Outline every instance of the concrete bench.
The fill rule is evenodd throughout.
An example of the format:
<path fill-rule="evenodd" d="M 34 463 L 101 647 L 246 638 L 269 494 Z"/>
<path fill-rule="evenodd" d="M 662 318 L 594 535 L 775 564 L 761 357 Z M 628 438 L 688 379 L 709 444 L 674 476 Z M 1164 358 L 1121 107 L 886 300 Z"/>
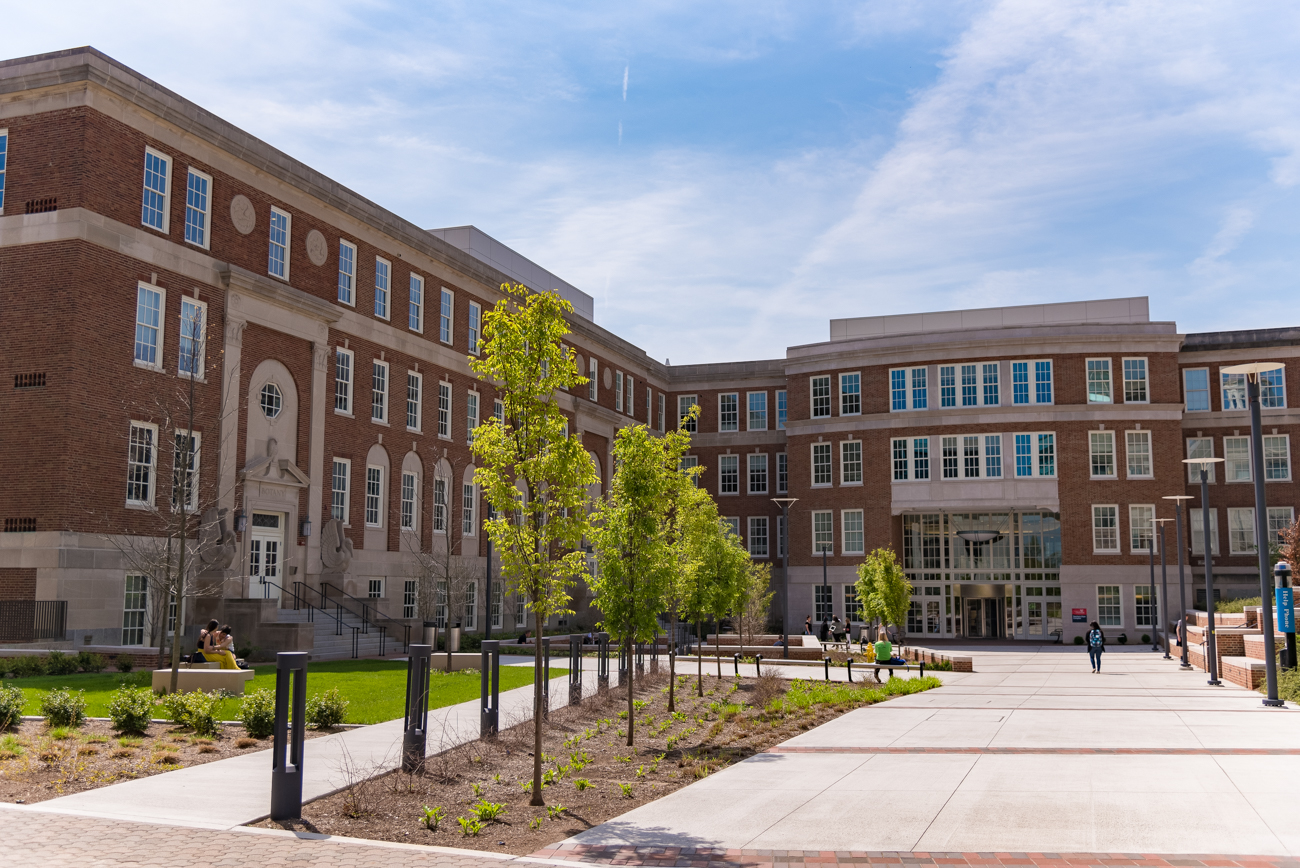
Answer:
<path fill-rule="evenodd" d="M 253 670 L 228 670 L 205 668 L 180 668 L 178 672 L 177 692 L 183 692 L 223 690 L 233 695 L 243 695 L 246 682 L 251 681 L 255 674 Z M 172 672 L 169 668 L 152 671 L 152 687 L 155 692 L 169 692 Z"/>
<path fill-rule="evenodd" d="M 849 673 L 854 669 L 863 669 L 874 671 L 875 679 L 878 683 L 883 683 L 880 677 L 880 670 L 888 670 L 892 678 L 894 670 L 899 669 L 905 671 L 909 671 L 916 669 L 923 673 L 924 669 L 924 663 L 902 663 L 888 664 L 857 662 L 853 662 Z"/>

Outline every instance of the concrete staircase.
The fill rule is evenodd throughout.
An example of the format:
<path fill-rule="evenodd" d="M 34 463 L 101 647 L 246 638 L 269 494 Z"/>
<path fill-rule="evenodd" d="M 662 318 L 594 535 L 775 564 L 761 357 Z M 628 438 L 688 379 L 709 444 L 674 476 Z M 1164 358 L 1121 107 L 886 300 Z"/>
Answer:
<path fill-rule="evenodd" d="M 1264 641 L 1261 626 L 1262 607 L 1247 607 L 1243 613 L 1215 613 L 1216 662 L 1220 678 L 1251 690 L 1257 689 L 1266 679 Z M 1208 672 L 1206 656 L 1206 636 L 1208 629 L 1208 614 L 1200 611 L 1187 611 L 1188 662 L 1194 667 Z M 1275 650 L 1284 646 L 1285 638 L 1283 634 L 1275 632 Z M 1170 654 L 1176 656 L 1180 653 L 1171 636 Z"/>
<path fill-rule="evenodd" d="M 360 618 L 344 611 L 338 613 L 332 606 L 328 615 L 318 609 L 312 613 L 313 643 L 309 659 L 315 661 L 400 656 L 403 652 L 403 632 L 398 628 L 390 626 L 385 637 L 378 626 L 370 624 L 367 631 Z M 279 623 L 308 623 L 309 610 L 280 609 L 277 613 Z M 338 615 L 342 625 L 335 619 L 334 615 Z"/>

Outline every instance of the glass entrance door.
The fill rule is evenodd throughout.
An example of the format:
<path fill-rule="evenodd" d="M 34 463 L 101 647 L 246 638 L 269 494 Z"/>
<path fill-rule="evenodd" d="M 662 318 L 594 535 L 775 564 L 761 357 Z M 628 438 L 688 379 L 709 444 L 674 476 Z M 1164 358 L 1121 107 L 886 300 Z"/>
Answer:
<path fill-rule="evenodd" d="M 250 574 L 253 584 L 251 591 L 253 595 L 266 599 L 275 599 L 281 602 L 281 588 L 283 584 L 280 568 L 283 540 L 282 515 L 277 513 L 265 513 L 255 512 L 252 516 L 252 526 L 250 538 Z"/>
<path fill-rule="evenodd" d="M 966 617 L 966 638 L 1002 639 L 1004 635 L 1002 627 L 1005 608 L 1004 597 L 965 598 L 964 602 Z"/>

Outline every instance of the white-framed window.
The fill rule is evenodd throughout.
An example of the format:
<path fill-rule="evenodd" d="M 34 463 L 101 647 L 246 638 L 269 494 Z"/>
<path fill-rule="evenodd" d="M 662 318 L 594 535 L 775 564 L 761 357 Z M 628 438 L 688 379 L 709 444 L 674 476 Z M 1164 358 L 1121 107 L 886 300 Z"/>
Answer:
<path fill-rule="evenodd" d="M 739 455 L 719 455 L 718 459 L 719 475 L 719 486 L 718 490 L 720 495 L 739 493 L 738 475 L 739 461 Z"/>
<path fill-rule="evenodd" d="M 424 278 L 412 272 L 409 276 L 408 316 L 408 328 L 412 331 L 422 334 L 423 328 L 424 300 Z"/>
<path fill-rule="evenodd" d="M 335 411 L 342 414 L 351 415 L 352 411 L 352 386 L 354 363 L 354 355 L 352 351 L 336 346 L 335 385 Z"/>
<path fill-rule="evenodd" d="M 1152 585 L 1134 585 L 1135 609 L 1135 627 L 1155 627 L 1155 603 Z"/>
<path fill-rule="evenodd" d="M 422 374 L 414 371 L 408 371 L 406 410 L 406 425 L 408 430 L 416 432 L 421 431 L 422 409 Z"/>
<path fill-rule="evenodd" d="M 767 430 L 767 392 L 749 392 L 747 396 L 748 408 L 747 431 L 762 431 Z"/>
<path fill-rule="evenodd" d="M 928 481 L 931 477 L 931 440 L 937 438 L 923 437 L 895 438 L 891 442 L 892 481 Z M 986 444 L 986 472 L 991 461 L 997 476 L 1001 477 L 1001 435 L 988 435 L 984 437 Z M 951 441 L 949 463 L 944 467 L 956 477 L 956 438 L 938 438 Z M 995 475 L 991 471 L 986 475 Z"/>
<path fill-rule="evenodd" d="M 718 395 L 719 417 L 719 432 L 738 432 L 738 393 L 723 393 Z"/>
<path fill-rule="evenodd" d="M 1237 555 L 1256 554 L 1257 550 L 1255 538 L 1255 508 L 1228 508 L 1227 512 L 1229 535 L 1229 548 L 1230 554 Z"/>
<path fill-rule="evenodd" d="M 1239 482 L 1249 482 L 1253 480 L 1251 463 L 1250 444 L 1249 437 L 1243 436 L 1224 436 L 1224 455 L 1225 481 L 1230 483 Z"/>
<path fill-rule="evenodd" d="M 858 440 L 841 441 L 840 448 L 841 485 L 861 485 L 863 481 L 862 441 Z"/>
<path fill-rule="evenodd" d="M 588 399 L 593 402 L 598 402 L 599 387 L 598 382 L 599 364 L 597 359 L 593 357 L 589 357 L 588 362 L 589 373 L 588 374 Z"/>
<path fill-rule="evenodd" d="M 1208 368 L 1187 368 L 1182 371 L 1185 407 L 1187 412 L 1207 412 L 1211 410 L 1209 372 Z"/>
<path fill-rule="evenodd" d="M 375 359 L 372 363 L 372 420 L 380 422 L 387 422 L 387 401 L 389 364 Z"/>
<path fill-rule="evenodd" d="M 766 494 L 768 490 L 768 454 L 748 454 L 747 458 L 748 480 L 748 494 Z"/>
<path fill-rule="evenodd" d="M 843 587 L 843 594 L 845 617 L 845 622 L 861 621 L 862 617 L 858 597 L 856 586 L 853 584 L 845 584 Z"/>
<path fill-rule="evenodd" d="M 1000 365 L 996 362 L 981 363 L 982 375 L 982 397 L 984 406 L 997 406 L 1000 402 Z"/>
<path fill-rule="evenodd" d="M 861 375 L 857 372 L 852 373 L 843 373 L 839 374 L 840 386 L 840 415 L 860 415 L 862 410 L 861 393 Z"/>
<path fill-rule="evenodd" d="M 1116 585 L 1097 585 L 1098 623 L 1101 627 L 1122 627 L 1122 609 L 1120 591 L 1120 586 Z"/>
<path fill-rule="evenodd" d="M 1111 431 L 1089 431 L 1090 464 L 1090 478 L 1116 478 L 1115 434 Z"/>
<path fill-rule="evenodd" d="M 186 206 L 185 217 L 185 241 L 206 250 L 210 245 L 210 217 L 212 180 L 211 176 L 190 167 L 187 174 Z M 0 157 L 0 166 L 4 158 Z"/>
<path fill-rule="evenodd" d="M 959 478 L 959 457 L 958 448 L 959 438 L 955 436 L 941 437 L 942 478 L 947 479 Z"/>
<path fill-rule="evenodd" d="M 1001 434 L 995 434 L 991 435 L 983 435 L 982 439 L 984 468 L 984 475 L 989 478 L 1002 478 L 1002 465 Z"/>
<path fill-rule="evenodd" d="M 1122 358 L 1124 381 L 1124 397 L 1125 403 L 1149 403 L 1149 394 L 1147 364 L 1147 358 Z"/>
<path fill-rule="evenodd" d="M 445 287 L 441 289 L 439 319 L 439 341 L 451 345 L 453 338 L 454 293 Z"/>
<path fill-rule="evenodd" d="M 1015 464 L 1017 477 L 1054 477 L 1056 466 L 1056 446 L 1054 433 L 1036 432 L 1032 433 L 1017 433 L 1013 435 L 1015 447 Z"/>
<path fill-rule="evenodd" d="M 201 453 L 201 433 L 176 430 L 174 434 L 172 496 L 172 511 L 179 511 L 183 505 L 188 510 L 195 510 L 198 506 L 198 491 Z"/>
<path fill-rule="evenodd" d="M 1012 400 L 1014 405 L 1037 404 L 1051 404 L 1053 400 L 1053 377 L 1051 360 L 1028 360 L 1011 362 L 1012 378 Z"/>
<path fill-rule="evenodd" d="M 416 579 L 406 579 L 404 582 L 403 595 L 402 618 L 408 620 L 415 618 L 417 613 L 417 605 L 418 583 Z"/>
<path fill-rule="evenodd" d="M 1245 374 L 1229 374 L 1221 371 L 1221 406 L 1223 411 L 1239 411 L 1248 409 L 1248 398 Z"/>
<path fill-rule="evenodd" d="M 817 584 L 812 587 L 813 595 L 813 619 L 815 623 L 819 623 L 830 620 L 833 616 L 833 596 L 828 586 Z"/>
<path fill-rule="evenodd" d="M 153 502 L 155 473 L 156 467 L 158 426 L 150 423 L 131 421 L 129 431 L 128 454 L 128 470 L 126 504 L 136 506 L 151 506 Z"/>
<path fill-rule="evenodd" d="M 1132 554 L 1145 553 L 1153 546 L 1154 524 L 1154 515 L 1155 509 L 1153 505 L 1129 505 L 1129 514 L 1130 548 Z"/>
<path fill-rule="evenodd" d="M 449 439 L 451 435 L 451 424 L 452 402 L 451 384 L 446 382 L 440 382 L 438 388 L 438 428 L 437 433 L 439 437 Z"/>
<path fill-rule="evenodd" d="M 504 403 L 499 399 L 494 399 L 492 417 L 500 424 L 504 424 Z"/>
<path fill-rule="evenodd" d="M 416 503 L 416 496 L 418 485 L 416 474 L 410 472 L 403 472 L 401 478 L 400 501 L 400 530 L 413 533 L 417 528 Z"/>
<path fill-rule="evenodd" d="M 1263 442 L 1265 481 L 1289 481 L 1291 477 L 1289 455 L 1289 435 L 1263 435 Z"/>
<path fill-rule="evenodd" d="M 527 595 L 518 592 L 515 596 L 515 620 L 517 628 L 524 628 L 527 624 Z"/>
<path fill-rule="evenodd" d="M 472 631 L 476 629 L 477 625 L 477 581 L 470 581 L 466 583 L 464 590 L 464 626 L 466 630 Z"/>
<path fill-rule="evenodd" d="M 472 484 L 462 484 L 462 535 L 466 537 L 474 537 L 476 532 L 475 514 L 476 504 L 476 486 Z"/>
<path fill-rule="evenodd" d="M 382 599 L 384 595 L 384 578 L 371 578 L 367 580 L 367 597 L 370 599 Z"/>
<path fill-rule="evenodd" d="M 479 393 L 468 389 L 466 401 L 467 444 L 472 444 L 475 431 L 479 424 Z"/>
<path fill-rule="evenodd" d="M 652 404 L 653 390 L 647 383 L 645 391 L 645 402 L 646 424 L 648 428 L 653 428 Z"/>
<path fill-rule="evenodd" d="M 855 555 L 864 553 L 864 539 L 863 510 L 859 509 L 841 510 L 843 555 Z"/>
<path fill-rule="evenodd" d="M 1189 533 L 1191 540 L 1191 551 L 1194 556 L 1204 556 L 1203 523 L 1202 509 L 1198 507 L 1189 507 Z M 1217 524 L 1218 508 L 1213 507 L 1209 510 L 1210 518 L 1210 526 L 1211 552 L 1212 556 L 1218 556 L 1220 552 L 1219 532 Z"/>
<path fill-rule="evenodd" d="M 1152 478 L 1153 474 L 1151 432 L 1145 430 L 1125 431 L 1127 469 L 1126 474 L 1128 478 Z"/>
<path fill-rule="evenodd" d="M 503 609 L 503 604 L 502 583 L 498 581 L 492 581 L 490 584 L 491 593 L 490 600 L 490 609 L 491 625 L 494 629 L 502 627 Z"/>
<path fill-rule="evenodd" d="M 1186 439 L 1188 459 L 1214 458 L 1214 439 L 1209 437 L 1191 437 Z M 1188 482 L 1192 484 L 1200 484 L 1200 467 L 1194 463 L 1186 465 Z M 1207 474 L 1207 481 L 1212 484 L 1216 482 L 1216 464 L 1206 464 Z"/>
<path fill-rule="evenodd" d="M 788 492 L 788 459 L 786 453 L 778 453 L 776 457 L 777 489 L 777 493 L 783 494 Z"/>
<path fill-rule="evenodd" d="M 1113 396 L 1110 358 L 1088 358 L 1086 362 L 1088 403 L 1097 403 L 1108 404 L 1113 402 Z"/>
<path fill-rule="evenodd" d="M 365 512 L 365 523 L 367 527 L 383 527 L 383 468 L 379 466 L 366 466 Z"/>
<path fill-rule="evenodd" d="M 1284 369 L 1281 367 L 1260 373 L 1260 402 L 1262 408 L 1283 408 L 1287 407 L 1285 390 Z"/>
<path fill-rule="evenodd" d="M 958 391 L 957 382 L 957 365 L 945 365 L 939 367 L 940 403 L 941 408 L 956 407 Z M 961 366 L 964 368 L 969 366 Z"/>
<path fill-rule="evenodd" d="M 824 551 L 833 554 L 834 526 L 834 512 L 829 510 L 823 511 L 819 510 L 812 513 L 813 527 L 813 554 L 818 555 Z"/>
<path fill-rule="evenodd" d="M 475 302 L 468 302 L 468 321 L 467 330 L 468 352 L 473 355 L 479 355 L 481 348 L 482 322 L 482 312 L 481 305 Z M 499 620 L 499 605 L 498 607 L 497 619 Z"/>
<path fill-rule="evenodd" d="M 291 214 L 272 205 L 270 212 L 268 246 L 268 274 L 286 281 L 289 280 L 291 224 Z"/>
<path fill-rule="evenodd" d="M 661 434 L 666 431 L 666 395 L 661 391 L 658 396 L 657 413 L 657 429 Z"/>
<path fill-rule="evenodd" d="M 1095 553 L 1120 553 L 1118 530 L 1118 505 L 1093 505 L 1092 510 L 1093 542 Z"/>
<path fill-rule="evenodd" d="M 6 171 L 8 150 L 7 146 L 8 130 L 4 128 L 0 128 L 0 214 L 3 214 L 4 208 L 4 196 Z"/>
<path fill-rule="evenodd" d="M 448 479 L 441 477 L 435 477 L 433 493 L 433 532 L 439 534 L 444 534 L 448 531 L 447 512 Z"/>
<path fill-rule="evenodd" d="M 1275 543 L 1281 544 L 1285 533 L 1289 530 L 1294 522 L 1294 507 L 1287 506 L 1283 507 L 1267 507 L 1268 527 L 1268 538 Z"/>
<path fill-rule="evenodd" d="M 909 438 L 892 438 L 891 443 L 891 457 L 892 481 L 906 481 L 910 478 L 909 467 Z"/>
<path fill-rule="evenodd" d="M 690 455 L 685 455 L 680 458 L 679 465 L 679 470 L 684 472 L 692 469 L 698 467 L 698 456 Z M 699 476 L 698 474 L 691 478 L 697 487 L 699 484 Z"/>
<path fill-rule="evenodd" d="M 829 375 L 815 376 L 810 379 L 811 418 L 826 418 L 831 416 L 831 379 Z"/>
<path fill-rule="evenodd" d="M 206 325 L 207 304 L 193 297 L 182 295 L 180 300 L 178 354 L 177 374 L 181 377 L 195 377 L 201 381 L 205 375 Z"/>
<path fill-rule="evenodd" d="M 788 405 L 787 390 L 776 390 L 776 430 L 785 430 L 788 419 Z"/>
<path fill-rule="evenodd" d="M 356 245 L 340 238 L 339 245 L 337 298 L 339 302 L 351 306 L 355 306 L 357 251 Z"/>
<path fill-rule="evenodd" d="M 889 372 L 891 411 L 921 410 L 928 408 L 928 369 L 924 367 L 891 369 Z"/>
<path fill-rule="evenodd" d="M 812 455 L 812 484 L 815 487 L 832 485 L 832 459 L 830 443 L 815 443 L 811 445 Z"/>
<path fill-rule="evenodd" d="M 162 371 L 164 333 L 162 327 L 165 304 L 165 289 L 139 281 L 137 289 L 134 352 L 134 364 Z"/>
<path fill-rule="evenodd" d="M 146 147 L 144 157 L 142 224 L 148 227 L 164 233 L 169 233 L 170 176 L 171 158 L 164 154 L 150 147 Z"/>
<path fill-rule="evenodd" d="M 623 373 L 620 371 L 615 371 L 614 379 L 615 383 L 615 409 L 618 413 L 623 411 Z"/>
<path fill-rule="evenodd" d="M 769 534 L 767 517 L 748 517 L 748 535 L 747 539 L 749 555 L 753 558 L 767 558 L 769 554 Z"/>
<path fill-rule="evenodd" d="M 741 538 L 741 525 L 739 517 L 724 517 L 720 520 L 726 525 L 727 531 L 739 541 Z"/>
<path fill-rule="evenodd" d="M 698 429 L 698 420 L 694 418 L 688 418 L 691 408 L 698 405 L 698 400 L 696 395 L 680 395 L 677 400 L 678 406 L 678 416 L 679 430 L 685 431 L 691 433 L 696 433 Z"/>
<path fill-rule="evenodd" d="M 391 283 L 391 262 L 381 257 L 376 257 L 375 268 L 375 281 L 374 312 L 376 316 L 385 320 L 389 319 L 389 302 Z"/>
<path fill-rule="evenodd" d="M 347 459 L 334 457 L 332 461 L 331 488 L 331 518 L 340 520 L 345 526 L 350 524 L 349 507 L 349 494 L 351 461 Z"/>
<path fill-rule="evenodd" d="M 147 576 L 136 573 L 128 573 L 125 577 L 125 586 L 121 645 L 126 646 L 143 646 L 145 641 L 147 613 Z"/>

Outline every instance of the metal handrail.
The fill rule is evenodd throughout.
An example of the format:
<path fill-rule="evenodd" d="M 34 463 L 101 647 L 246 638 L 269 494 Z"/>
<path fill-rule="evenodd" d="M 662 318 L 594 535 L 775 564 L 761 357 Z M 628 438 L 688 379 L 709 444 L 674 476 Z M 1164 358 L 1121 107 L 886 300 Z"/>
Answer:
<path fill-rule="evenodd" d="M 368 627 L 371 622 L 381 630 L 381 649 L 380 656 L 384 656 L 384 650 L 388 625 L 397 626 L 403 628 L 403 654 L 409 649 L 410 641 L 410 626 L 388 616 L 371 607 L 367 601 L 357 598 L 352 595 L 328 582 L 321 582 L 320 592 L 322 601 L 329 601 L 327 588 L 361 606 L 362 611 L 360 615 L 343 606 L 335 599 L 335 605 L 357 618 L 362 619 L 363 631 L 368 633 Z M 370 616 L 372 612 L 376 619 L 381 619 L 388 624 L 381 624 Z"/>
<path fill-rule="evenodd" d="M 289 590 L 272 581 L 259 576 L 259 582 L 263 585 L 264 593 L 264 599 L 269 599 L 269 588 L 274 587 L 280 590 L 281 595 L 288 594 L 294 598 L 296 611 L 305 605 L 308 610 L 308 622 L 314 622 L 314 613 L 318 610 L 336 622 L 336 635 L 343 635 L 343 628 L 346 627 L 352 631 L 352 659 L 357 659 L 359 655 L 359 628 L 353 625 L 346 624 L 341 617 L 330 613 L 325 607 L 315 607 L 308 601 L 301 600 L 296 590 Z M 382 657 L 383 639 L 381 635 L 381 655 Z M 295 586 L 302 584 L 301 582 L 294 582 Z"/>

